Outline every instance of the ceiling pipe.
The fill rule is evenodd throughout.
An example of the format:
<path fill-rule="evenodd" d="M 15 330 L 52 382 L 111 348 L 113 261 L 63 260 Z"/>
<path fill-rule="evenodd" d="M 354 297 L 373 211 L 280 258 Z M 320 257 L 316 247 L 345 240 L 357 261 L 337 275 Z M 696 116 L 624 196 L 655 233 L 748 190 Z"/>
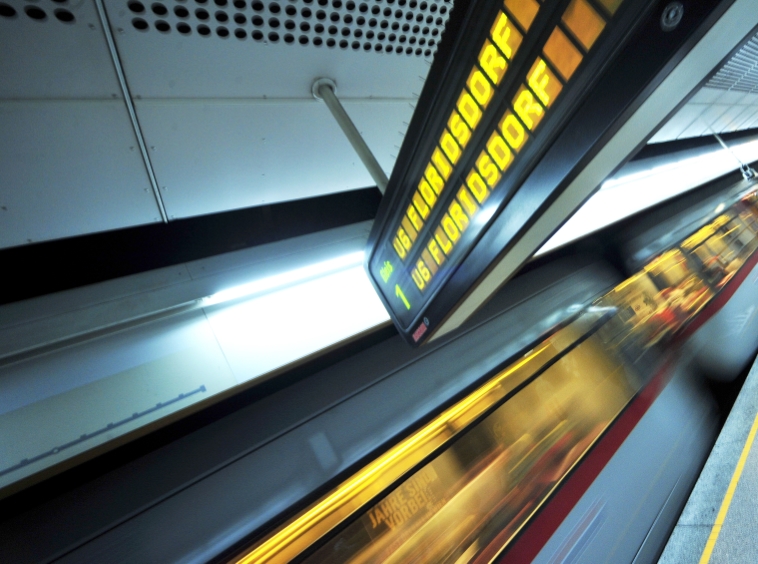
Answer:
<path fill-rule="evenodd" d="M 385 193 L 388 180 L 386 175 L 342 105 L 336 96 L 336 83 L 330 78 L 319 78 L 312 84 L 312 95 L 318 100 L 322 100 L 327 106 L 378 187 L 381 193 Z"/>

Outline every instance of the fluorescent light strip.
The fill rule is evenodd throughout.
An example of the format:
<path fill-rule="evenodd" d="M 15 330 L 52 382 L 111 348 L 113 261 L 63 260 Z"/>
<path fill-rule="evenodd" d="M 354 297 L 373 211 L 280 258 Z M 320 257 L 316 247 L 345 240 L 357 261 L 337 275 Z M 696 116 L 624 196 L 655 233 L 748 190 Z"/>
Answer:
<path fill-rule="evenodd" d="M 202 299 L 200 303 L 202 308 L 240 299 L 275 290 L 362 264 L 364 260 L 364 251 L 358 251 L 346 255 L 292 270 L 220 291 Z"/>
<path fill-rule="evenodd" d="M 739 168 L 735 155 L 743 162 L 750 163 L 758 160 L 758 141 L 750 141 L 731 147 L 733 154 L 719 147 L 711 152 L 673 162 L 646 170 L 606 180 L 601 187 L 534 255 L 538 256 L 570 243 L 632 215 L 674 197 Z"/>

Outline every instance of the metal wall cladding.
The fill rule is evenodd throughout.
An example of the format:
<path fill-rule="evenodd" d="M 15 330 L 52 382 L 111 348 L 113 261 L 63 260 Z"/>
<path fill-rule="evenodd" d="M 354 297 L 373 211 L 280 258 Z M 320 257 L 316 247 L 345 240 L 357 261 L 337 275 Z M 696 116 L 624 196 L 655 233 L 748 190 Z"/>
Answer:
<path fill-rule="evenodd" d="M 72 1 L 55 2 L 48 0 L 33 3 L 20 0 L 0 0 L 0 26 L 2 41 L 0 53 L 0 99 L 115 99 L 122 94 L 93 1 Z"/>
<path fill-rule="evenodd" d="M 256 0 L 106 0 L 105 4 L 155 172 L 170 219 L 305 198 L 370 186 L 374 184 L 326 107 L 312 97 L 311 86 L 316 78 L 329 77 L 336 81 L 338 95 L 387 174 L 391 171 L 451 6 L 442 2 L 307 0 L 264 2 Z"/>
<path fill-rule="evenodd" d="M 0 248 L 155 221 L 159 215 L 118 81 L 94 1 L 47 1 L 32 3 L 19 0 L 1 0 L 0 5 L 0 77 L 0 180 Z"/>

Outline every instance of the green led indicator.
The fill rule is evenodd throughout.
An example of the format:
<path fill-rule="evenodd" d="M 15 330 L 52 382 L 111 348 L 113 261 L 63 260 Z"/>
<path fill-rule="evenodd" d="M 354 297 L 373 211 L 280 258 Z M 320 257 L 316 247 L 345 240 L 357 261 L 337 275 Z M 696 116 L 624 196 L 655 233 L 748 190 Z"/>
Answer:
<path fill-rule="evenodd" d="M 394 269 L 390 261 L 386 260 L 383 265 L 380 271 L 380 276 L 381 274 L 382 280 L 386 283 L 394 270 Z"/>
<path fill-rule="evenodd" d="M 395 284 L 395 290 L 396 296 L 400 298 L 403 302 L 406 308 L 409 310 L 411 309 L 411 306 L 404 294 L 399 285 Z"/>

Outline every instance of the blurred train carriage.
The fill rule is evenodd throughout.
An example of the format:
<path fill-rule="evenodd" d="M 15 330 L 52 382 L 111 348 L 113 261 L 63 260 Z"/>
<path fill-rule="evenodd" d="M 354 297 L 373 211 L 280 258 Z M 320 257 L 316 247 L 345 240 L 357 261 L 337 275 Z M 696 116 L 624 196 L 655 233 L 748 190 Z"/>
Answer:
<path fill-rule="evenodd" d="M 743 192 L 707 214 L 675 244 L 662 248 L 636 272 L 584 306 L 566 309 L 551 328 L 484 378 L 480 384 L 351 477 L 245 551 L 241 562 L 276 561 L 292 558 L 313 563 L 418 562 L 487 562 L 560 561 L 569 556 L 588 562 L 642 562 L 656 559 L 709 450 L 715 428 L 713 407 L 696 372 L 704 354 L 691 348 L 695 336 L 713 341 L 710 351 L 725 348 L 725 340 L 736 341 L 741 357 L 714 376 L 733 379 L 756 352 L 755 326 L 742 320 L 739 332 L 715 332 L 727 302 L 753 312 L 757 291 L 738 292 L 758 260 L 758 198 L 742 184 Z M 307 540 L 293 553 L 281 543 L 295 531 Z M 383 485 L 369 496 L 362 490 L 378 482 Z M 330 514 L 342 516 L 328 524 Z"/>
<path fill-rule="evenodd" d="M 186 425 L 189 430 L 163 444 L 152 444 L 136 457 L 50 501 L 22 509 L 3 531 L 15 540 L 0 547 L 0 560 L 16 562 L 36 550 L 59 562 L 154 561 L 358 563 L 655 562 L 711 449 L 718 426 L 717 406 L 703 379 L 731 380 L 742 371 L 758 351 L 758 193 L 754 185 L 725 177 L 533 261 L 458 330 L 414 351 L 390 327 L 381 328 L 299 369 L 301 376 L 262 394 L 228 398 Z M 55 531 L 38 544 L 27 541 L 37 531 Z M 59 515 L 71 516 L 71 527 L 60 529 Z"/>

